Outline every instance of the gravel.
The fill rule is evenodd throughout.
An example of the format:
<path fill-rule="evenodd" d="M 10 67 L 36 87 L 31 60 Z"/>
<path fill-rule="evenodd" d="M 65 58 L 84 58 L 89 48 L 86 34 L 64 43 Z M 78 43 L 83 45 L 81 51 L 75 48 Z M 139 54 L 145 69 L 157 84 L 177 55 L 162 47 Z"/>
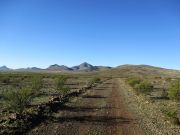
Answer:
<path fill-rule="evenodd" d="M 124 80 L 119 80 L 119 82 L 124 88 L 122 92 L 123 96 L 124 95 L 129 108 L 129 109 L 138 115 L 138 116 L 140 120 L 139 122 L 147 135 L 180 135 L 180 126 L 172 124 L 163 113 L 162 114 L 161 108 L 158 103 L 154 102 L 151 102 L 143 96 L 141 95 L 137 95 L 130 86 L 126 84 Z"/>

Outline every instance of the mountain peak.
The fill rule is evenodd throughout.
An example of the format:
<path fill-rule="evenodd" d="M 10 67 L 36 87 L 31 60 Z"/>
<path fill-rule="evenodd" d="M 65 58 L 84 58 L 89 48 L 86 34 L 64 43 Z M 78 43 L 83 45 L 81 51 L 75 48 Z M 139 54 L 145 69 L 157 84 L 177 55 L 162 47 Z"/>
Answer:
<path fill-rule="evenodd" d="M 77 66 L 72 67 L 73 70 L 77 71 L 77 70 L 81 71 L 85 70 L 83 71 L 90 71 L 95 70 L 95 66 L 92 65 L 86 62 L 83 63 Z"/>
<path fill-rule="evenodd" d="M 7 68 L 7 66 L 3 65 L 5 66 L 0 67 L 3 68 Z"/>
<path fill-rule="evenodd" d="M 3 65 L 5 66 L 0 67 L 1 72 L 2 71 L 6 71 L 10 70 L 7 66 Z"/>
<path fill-rule="evenodd" d="M 48 70 L 61 71 L 68 71 L 72 70 L 68 67 L 64 65 L 61 65 L 55 64 L 50 66 L 46 69 Z"/>
<path fill-rule="evenodd" d="M 51 65 L 48 67 L 59 67 L 61 65 L 55 64 Z"/>
<path fill-rule="evenodd" d="M 92 67 L 92 65 L 86 62 L 83 63 L 78 66 L 88 67 Z"/>
<path fill-rule="evenodd" d="M 88 65 L 92 65 L 86 62 L 84 62 L 80 64 Z"/>

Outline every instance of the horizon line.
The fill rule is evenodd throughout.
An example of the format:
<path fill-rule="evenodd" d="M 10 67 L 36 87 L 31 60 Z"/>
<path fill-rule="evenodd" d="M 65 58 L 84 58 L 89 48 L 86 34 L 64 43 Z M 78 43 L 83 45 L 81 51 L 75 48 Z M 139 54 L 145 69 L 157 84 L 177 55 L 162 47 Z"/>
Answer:
<path fill-rule="evenodd" d="M 22 69 L 26 69 L 30 68 L 28 69 L 34 68 L 38 68 L 44 70 L 51 66 L 56 65 L 61 66 L 65 66 L 69 68 L 74 68 L 72 67 L 78 66 L 84 63 L 90 64 L 90 65 L 95 66 L 101 66 L 115 68 L 121 66 L 129 65 L 130 66 L 150 66 L 154 67 L 167 69 L 174 70 L 180 70 L 180 69 L 176 68 L 168 67 L 158 65 L 146 64 L 120 64 L 116 66 L 102 65 L 96 65 L 88 63 L 89 62 L 83 62 L 83 63 L 72 66 L 67 65 L 63 64 L 56 64 L 58 63 L 54 64 L 50 64 L 50 65 L 45 67 L 44 65 L 44 67 L 36 66 L 31 66 L 23 67 L 11 68 L 10 66 L 6 65 L 4 65 L 0 66 L 1 67 L 6 67 L 13 70 Z"/>

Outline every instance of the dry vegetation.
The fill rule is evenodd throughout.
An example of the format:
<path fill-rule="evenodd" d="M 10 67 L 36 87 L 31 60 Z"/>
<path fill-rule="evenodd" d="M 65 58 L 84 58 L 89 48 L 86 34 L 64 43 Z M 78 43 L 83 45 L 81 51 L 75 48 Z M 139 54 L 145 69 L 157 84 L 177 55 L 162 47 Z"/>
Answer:
<path fill-rule="evenodd" d="M 132 88 L 134 92 L 137 97 L 132 97 L 133 95 L 130 97 L 127 96 L 127 98 L 136 98 L 132 101 L 138 106 L 138 102 L 140 102 L 139 104 L 139 108 L 137 107 L 139 111 L 141 110 L 143 114 L 143 115 L 139 115 L 142 119 L 146 119 L 142 117 L 145 117 L 150 119 L 152 120 L 147 120 L 153 123 L 159 128 L 161 127 L 162 132 L 164 130 L 166 134 L 175 134 L 179 135 L 180 133 L 180 100 L 179 102 L 180 94 L 180 87 L 179 83 L 180 77 L 180 71 L 160 68 L 143 65 L 134 66 L 132 65 L 125 65 L 118 68 L 107 71 L 100 73 L 101 75 L 103 74 L 106 76 L 110 76 L 114 78 L 121 78 Z M 151 126 L 150 127 L 152 131 L 151 135 L 152 134 L 154 133 L 155 127 Z M 159 126 L 157 121 L 161 121 L 161 126 L 160 125 Z M 163 132 L 159 133 L 156 134 L 163 134 Z M 131 103 L 131 99 L 126 99 L 130 101 Z M 140 101 L 141 97 L 144 97 Z M 164 124 L 166 123 L 172 123 L 170 124 Z M 152 116 L 153 119 L 151 119 L 151 114 Z M 146 116 L 144 114 L 148 114 Z M 149 132 L 146 134 L 150 134 Z M 146 128 L 148 127 L 143 127 Z"/>
<path fill-rule="evenodd" d="M 74 75 L 69 75 L 47 74 L 30 73 L 26 74 L 24 73 L 13 74 L 15 73 L 9 74 L 0 74 L 0 106 L 1 104 L 0 113 L 0 134 L 20 134 L 26 132 L 29 128 L 38 125 L 37 121 L 43 120 L 46 116 L 51 114 L 51 112 L 55 111 L 62 104 L 66 102 L 71 98 L 81 93 L 85 90 L 91 87 L 96 83 L 100 83 L 101 79 L 94 76 Z"/>
<path fill-rule="evenodd" d="M 124 66 L 120 68 L 104 71 L 85 73 L 68 73 L 64 74 L 52 73 L 1 73 L 0 76 L 0 134 L 20 134 L 25 133 L 31 128 L 32 128 L 40 123 L 58 109 L 60 109 L 62 104 L 68 102 L 71 98 L 75 97 L 84 92 L 88 89 L 94 86 L 94 84 L 99 83 L 105 80 L 115 78 L 120 78 L 125 80 L 133 89 L 137 96 L 142 96 L 149 102 L 155 106 L 157 106 L 166 119 L 164 120 L 169 120 L 174 125 L 180 125 L 180 85 L 179 72 L 157 68 L 145 66 Z"/>
<path fill-rule="evenodd" d="M 170 120 L 173 124 L 175 124 L 179 125 L 180 123 L 180 115 L 179 102 L 180 94 L 179 79 L 177 78 L 169 79 L 171 78 L 160 78 L 162 77 L 148 78 L 149 77 L 143 78 L 132 77 L 127 79 L 127 83 L 131 86 L 132 86 L 136 93 L 139 94 L 143 94 L 150 102 L 158 104 L 158 105 L 161 110 Z"/>

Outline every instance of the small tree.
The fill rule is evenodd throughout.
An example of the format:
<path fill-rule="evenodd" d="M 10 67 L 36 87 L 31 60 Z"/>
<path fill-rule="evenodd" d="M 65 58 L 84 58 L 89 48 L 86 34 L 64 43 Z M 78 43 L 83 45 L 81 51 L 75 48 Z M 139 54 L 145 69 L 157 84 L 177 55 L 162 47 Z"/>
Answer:
<path fill-rule="evenodd" d="M 168 94 L 170 99 L 180 101 L 180 80 L 179 79 L 171 83 Z"/>
<path fill-rule="evenodd" d="M 23 88 L 25 89 L 15 90 L 9 90 L 4 93 L 3 96 L 5 100 L 5 106 L 12 111 L 18 113 L 20 115 L 22 115 L 24 113 L 25 109 L 31 102 L 34 96 L 32 90 L 28 88 Z"/>

